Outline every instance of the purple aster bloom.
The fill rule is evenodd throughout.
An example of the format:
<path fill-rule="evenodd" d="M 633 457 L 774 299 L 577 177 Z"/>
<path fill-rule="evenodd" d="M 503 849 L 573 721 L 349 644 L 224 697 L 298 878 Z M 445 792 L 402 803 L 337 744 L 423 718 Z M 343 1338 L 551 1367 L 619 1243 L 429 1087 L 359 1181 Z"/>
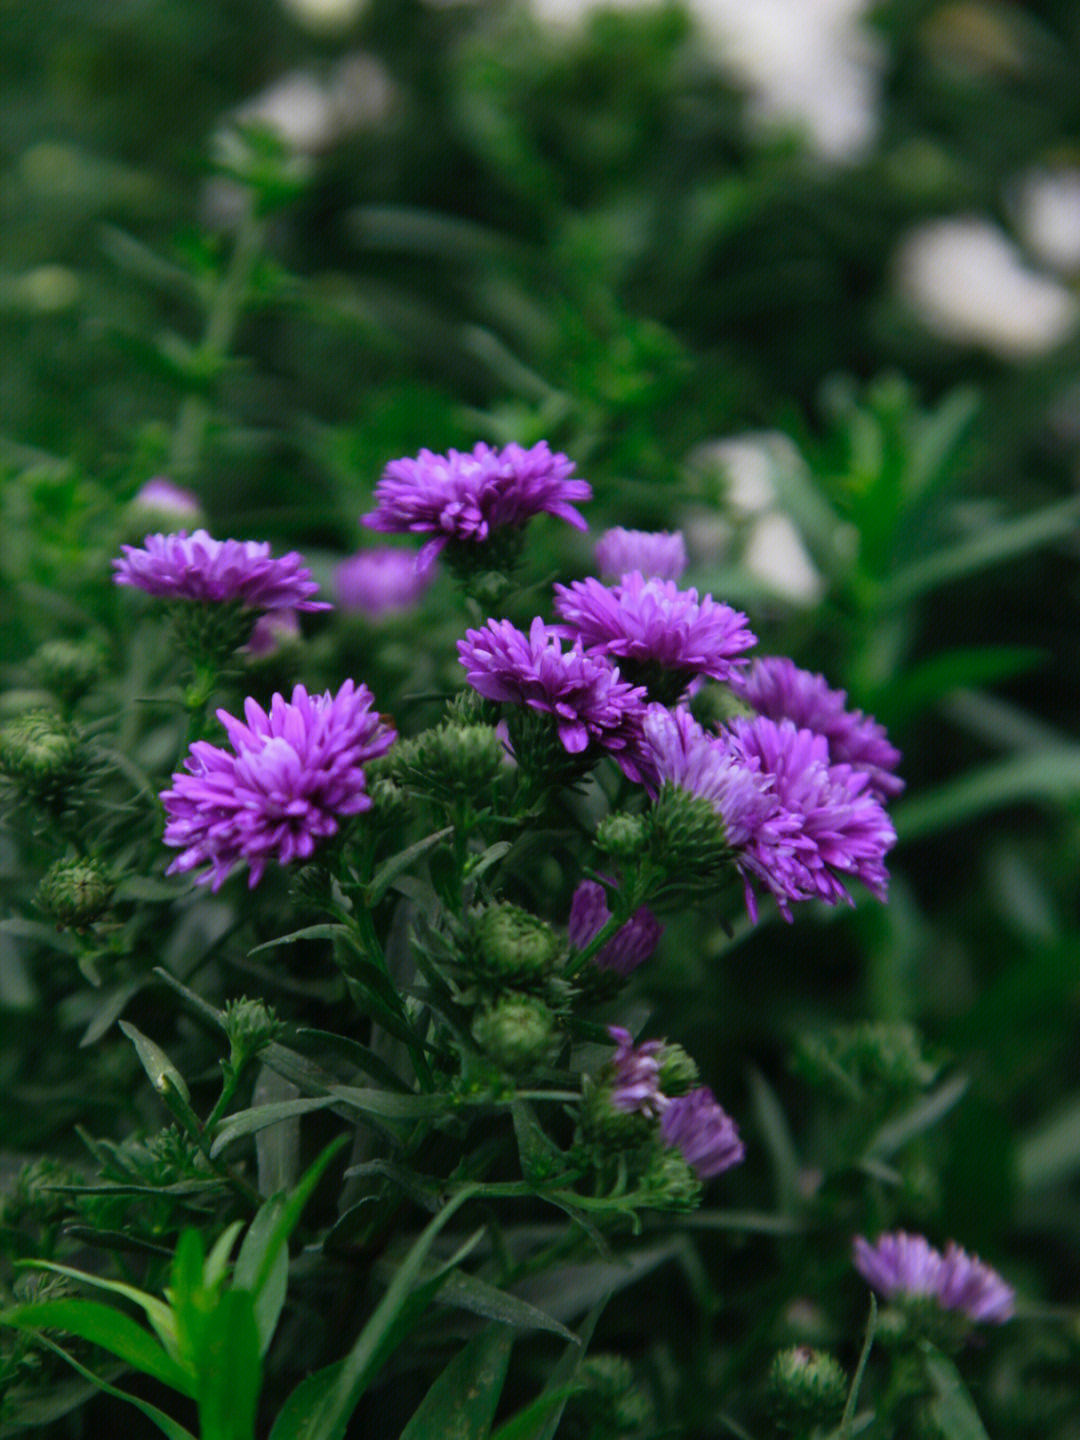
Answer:
<path fill-rule="evenodd" d="M 700 1086 L 683 1096 L 668 1100 L 661 1117 L 661 1137 L 667 1148 L 677 1148 L 700 1179 L 704 1180 L 720 1174 L 743 1160 L 745 1149 L 734 1123 L 717 1102 L 711 1090 Z"/>
<path fill-rule="evenodd" d="M 613 971 L 624 979 L 653 955 L 664 928 L 649 909 L 643 906 L 627 921 L 595 955 L 593 962 L 598 969 Z M 576 950 L 582 950 L 591 942 L 611 917 L 603 885 L 586 879 L 578 885 L 573 896 L 568 925 L 569 940 Z"/>
<path fill-rule="evenodd" d="M 616 1043 L 616 1052 L 613 1058 L 614 1080 L 610 1099 L 613 1107 L 625 1113 L 641 1112 L 653 1118 L 661 1114 L 668 1102 L 659 1089 L 660 1063 L 658 1057 L 663 1048 L 663 1041 L 652 1040 L 635 1047 L 629 1032 L 622 1027 L 608 1026 L 608 1033 Z"/>
<path fill-rule="evenodd" d="M 123 558 L 113 560 L 116 584 L 138 587 L 152 596 L 214 603 L 237 602 L 254 610 L 266 611 L 290 608 L 303 611 L 329 610 L 330 606 L 311 598 L 319 589 L 296 551 L 276 559 L 271 556 L 269 543 L 214 539 L 200 528 L 189 537 L 186 533 L 147 535 L 144 548 L 122 545 Z"/>
<path fill-rule="evenodd" d="M 943 1254 L 931 1246 L 923 1236 L 900 1231 L 881 1236 L 872 1247 L 865 1238 L 856 1237 L 853 1246 L 854 1266 L 873 1288 L 890 1300 L 933 1296 L 944 1310 L 959 1311 L 973 1321 L 997 1324 L 1006 1322 L 1013 1315 L 1015 1295 L 1013 1290 L 996 1271 L 952 1242 L 948 1243 Z"/>
<path fill-rule="evenodd" d="M 788 720 L 777 722 L 761 716 L 748 721 L 739 716 L 721 736 L 721 743 L 736 760 L 761 776 L 780 811 L 748 838 L 740 861 L 772 890 L 783 912 L 789 919 L 788 902 L 817 898 L 833 903 L 851 899 L 844 880 L 857 878 L 880 900 L 887 898 L 888 874 L 883 859 L 897 838 L 892 823 L 870 789 L 869 775 L 846 765 L 831 765 L 827 739 Z"/>
<path fill-rule="evenodd" d="M 564 653 L 558 635 L 536 616 L 527 637 L 507 620 L 489 620 L 480 630 L 470 630 L 458 646 L 461 663 L 465 666 L 469 684 L 487 699 L 524 706 L 553 715 L 561 743 L 567 752 L 579 755 L 593 740 L 625 764 L 644 713 L 644 691 L 621 680 L 618 669 L 601 657 L 586 654 L 579 643 Z"/>
<path fill-rule="evenodd" d="M 131 503 L 133 507 L 166 516 L 180 524 L 197 523 L 203 518 L 202 506 L 198 496 L 191 491 L 177 486 L 167 478 L 158 476 L 146 481 L 133 498 Z"/>
<path fill-rule="evenodd" d="M 536 514 L 547 512 L 583 530 L 588 526 L 572 502 L 591 500 L 593 491 L 585 480 L 570 478 L 575 464 L 561 453 L 553 454 L 545 441 L 526 450 L 514 443 L 498 451 L 481 442 L 468 454 L 451 449 L 445 457 L 424 449 L 417 458 L 394 460 L 386 468 L 375 489 L 376 509 L 361 518 L 367 527 L 383 532 L 432 534 L 428 549 L 435 554 L 450 540 L 483 545 L 497 529 L 523 526 Z"/>
<path fill-rule="evenodd" d="M 870 775 L 871 788 L 882 800 L 900 794 L 905 782 L 894 774 L 901 753 L 889 742 L 884 727 L 861 711 L 848 711 L 846 692 L 829 688 L 823 676 L 799 668 L 789 658 L 773 657 L 756 660 L 745 674 L 735 674 L 729 682 L 736 694 L 760 714 L 774 720 L 790 719 L 796 726 L 826 736 L 832 764 L 847 764 Z"/>
<path fill-rule="evenodd" d="M 219 709 L 217 714 L 228 735 L 232 751 L 203 741 L 193 744 L 182 772 L 173 775 L 173 787 L 160 795 L 167 815 L 164 843 L 181 850 L 167 873 L 184 873 L 203 866 L 209 867 L 195 879 L 218 890 L 236 864 L 247 861 L 250 887 L 258 883 L 270 858 L 281 864 L 310 858 L 320 842 L 338 831 L 340 818 L 371 808 L 362 764 L 386 752 L 397 736 L 372 707 L 373 697 L 367 687 L 347 680 L 336 694 L 310 695 L 298 684 L 290 701 L 275 693 L 268 715 L 251 697 L 244 702 L 246 723 Z"/>
<path fill-rule="evenodd" d="M 359 612 L 377 619 L 388 612 L 411 609 L 417 604 L 434 578 L 435 570 L 434 557 L 418 557 L 411 552 L 384 547 L 360 552 L 340 563 L 335 571 L 335 589 L 341 608 Z"/>
<path fill-rule="evenodd" d="M 672 580 L 645 579 L 640 570 L 624 575 L 619 583 L 609 588 L 594 578 L 555 587 L 555 609 L 565 624 L 557 628 L 566 638 L 579 639 L 586 649 L 618 658 L 631 677 L 670 671 L 679 691 L 698 674 L 724 682 L 733 675 L 742 653 L 757 643 L 743 614 L 707 595 L 699 599 L 697 589 L 679 590 Z"/>
<path fill-rule="evenodd" d="M 645 532 L 616 527 L 605 531 L 595 547 L 596 561 L 603 576 L 616 580 L 634 571 L 650 578 L 677 581 L 687 568 L 688 561 L 684 537 L 681 532 Z"/>

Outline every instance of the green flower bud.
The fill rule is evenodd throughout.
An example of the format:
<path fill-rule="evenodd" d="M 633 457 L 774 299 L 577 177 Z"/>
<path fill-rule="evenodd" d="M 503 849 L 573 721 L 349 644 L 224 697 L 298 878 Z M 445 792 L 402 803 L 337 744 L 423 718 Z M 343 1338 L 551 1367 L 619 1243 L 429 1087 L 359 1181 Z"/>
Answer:
<path fill-rule="evenodd" d="M 513 983 L 524 983 L 542 980 L 551 970 L 561 947 L 553 928 L 526 910 L 507 903 L 499 903 L 487 907 L 481 914 L 476 929 L 476 940 L 480 965 L 487 975 Z"/>
<path fill-rule="evenodd" d="M 578 1370 L 577 1383 L 582 1388 L 570 1401 L 560 1435 L 566 1430 L 568 1440 L 619 1440 L 639 1434 L 654 1416 L 647 1393 L 635 1381 L 632 1367 L 624 1357 L 608 1352 L 586 1357 Z"/>
<path fill-rule="evenodd" d="M 242 998 L 227 1003 L 224 1013 L 224 1022 L 231 1048 L 230 1065 L 237 1070 L 279 1036 L 284 1027 L 272 1007 L 267 1006 L 262 1000 Z"/>
<path fill-rule="evenodd" d="M 504 747 L 493 727 L 485 724 L 453 722 L 441 725 L 395 747 L 392 773 L 400 783 L 419 793 L 444 801 L 470 801 L 478 808 L 489 802 L 491 788 L 504 769 L 506 758 Z"/>
<path fill-rule="evenodd" d="M 830 1353 L 807 1346 L 795 1346 L 777 1353 L 770 1371 L 769 1382 L 770 1400 L 776 1424 L 782 1429 L 800 1434 L 808 1434 L 816 1425 L 831 1426 L 838 1421 L 845 1404 L 848 1388 L 848 1378 L 842 1367 Z"/>
<path fill-rule="evenodd" d="M 699 1084 L 699 1072 L 695 1062 L 679 1044 L 665 1044 L 659 1058 L 659 1089 L 666 1096 L 673 1097 L 685 1094 Z"/>
<path fill-rule="evenodd" d="M 544 1062 L 551 1056 L 555 1041 L 555 1017 L 549 1008 L 539 1000 L 523 994 L 508 993 L 479 1013 L 474 1020 L 472 1030 L 473 1036 L 480 1048 L 501 1068 L 514 1072 L 521 1072 Z"/>
<path fill-rule="evenodd" d="M 116 887 L 106 867 L 94 858 L 59 860 L 52 865 L 38 887 L 35 900 L 39 908 L 54 919 L 60 927 L 84 931 L 107 912 Z"/>
<path fill-rule="evenodd" d="M 446 706 L 445 725 L 493 725 L 498 721 L 499 709 L 497 704 L 485 698 L 468 686 L 458 692 Z"/>
<path fill-rule="evenodd" d="M 31 669 L 35 679 L 55 696 L 65 706 L 73 705 L 87 692 L 101 675 L 104 665 L 104 657 L 101 647 L 93 641 L 74 641 L 58 639 L 44 643 L 37 651 L 31 663 Z"/>
<path fill-rule="evenodd" d="M 673 1149 L 661 1149 L 654 1154 L 642 1178 L 641 1188 L 648 1193 L 650 1206 L 661 1209 L 686 1210 L 695 1208 L 700 1202 L 702 1191 L 702 1184 L 688 1163 L 678 1151 Z"/>
<path fill-rule="evenodd" d="M 627 860 L 635 858 L 643 853 L 648 841 L 648 826 L 643 816 L 615 812 L 601 821 L 596 832 L 596 844 L 602 852 L 618 859 Z"/>
<path fill-rule="evenodd" d="M 708 886 L 715 881 L 716 872 L 727 865 L 730 858 L 723 821 L 709 800 L 692 794 L 675 785 L 664 784 L 651 811 L 651 830 L 656 857 L 672 879 L 678 882 L 693 875 L 695 885 Z"/>
<path fill-rule="evenodd" d="M 80 749 L 74 731 L 59 716 L 47 710 L 35 710 L 13 718 L 0 728 L 0 772 L 12 779 L 24 793 L 49 805 L 58 805 L 75 779 L 80 766 Z"/>

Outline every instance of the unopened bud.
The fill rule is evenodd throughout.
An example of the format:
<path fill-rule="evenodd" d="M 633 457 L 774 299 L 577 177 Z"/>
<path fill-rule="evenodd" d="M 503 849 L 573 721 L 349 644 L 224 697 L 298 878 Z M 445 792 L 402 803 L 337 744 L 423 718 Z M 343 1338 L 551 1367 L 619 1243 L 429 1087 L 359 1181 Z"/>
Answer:
<path fill-rule="evenodd" d="M 487 907 L 481 915 L 475 932 L 480 963 L 485 973 L 512 983 L 525 983 L 542 979 L 549 973 L 559 952 L 559 941 L 552 927 L 527 911 L 508 903 L 499 903 Z"/>
<path fill-rule="evenodd" d="M 632 859 L 643 853 L 648 841 L 648 828 L 644 817 L 620 812 L 616 812 L 604 818 L 597 827 L 596 844 L 602 852 L 618 859 Z"/>
<path fill-rule="evenodd" d="M 795 1346 L 778 1353 L 773 1361 L 769 1378 L 770 1398 L 775 1421 L 780 1428 L 800 1434 L 807 1434 L 817 1425 L 830 1426 L 836 1423 L 844 1408 L 848 1387 L 848 1379 L 842 1367 L 830 1353 L 807 1346 Z"/>
<path fill-rule="evenodd" d="M 659 1058 L 659 1070 L 658 1083 L 661 1091 L 665 1096 L 673 1097 L 685 1094 L 699 1085 L 699 1071 L 695 1062 L 680 1045 L 665 1043 Z"/>
<path fill-rule="evenodd" d="M 94 858 L 59 860 L 52 865 L 38 887 L 35 900 L 39 908 L 54 919 L 60 927 L 83 931 L 107 913 L 116 886 L 106 867 Z"/>
<path fill-rule="evenodd" d="M 57 639 L 42 644 L 33 657 L 31 668 L 35 679 L 55 696 L 62 705 L 71 706 L 88 691 L 103 672 L 104 657 L 100 646 L 92 641 L 76 641 Z"/>
<path fill-rule="evenodd" d="M 648 1193 L 649 1204 L 658 1209 L 690 1210 L 699 1204 L 702 1192 L 702 1184 L 689 1164 L 676 1149 L 664 1149 L 656 1152 L 650 1161 L 641 1183 L 642 1189 Z"/>
<path fill-rule="evenodd" d="M 49 804 L 57 804 L 76 777 L 80 758 L 78 742 L 72 729 L 58 716 L 47 710 L 36 710 L 16 717 L 0 727 L 0 772 L 8 776 L 28 795 Z"/>
<path fill-rule="evenodd" d="M 284 1027 L 272 1007 L 267 1006 L 262 1000 L 244 998 L 229 1002 L 224 1009 L 224 1022 L 232 1052 L 229 1062 L 237 1069 L 280 1035 Z"/>
<path fill-rule="evenodd" d="M 729 858 L 723 821 L 709 800 L 671 784 L 664 784 L 661 789 L 651 813 L 652 835 L 657 858 L 671 878 L 679 879 L 692 874 L 705 883 Z"/>
<path fill-rule="evenodd" d="M 474 1020 L 472 1030 L 473 1036 L 480 1048 L 501 1068 L 515 1072 L 524 1071 L 547 1060 L 551 1055 L 555 1033 L 555 1019 L 550 1009 L 540 1001 L 530 996 L 512 993 L 499 998 L 494 1004 L 480 1012 Z"/>

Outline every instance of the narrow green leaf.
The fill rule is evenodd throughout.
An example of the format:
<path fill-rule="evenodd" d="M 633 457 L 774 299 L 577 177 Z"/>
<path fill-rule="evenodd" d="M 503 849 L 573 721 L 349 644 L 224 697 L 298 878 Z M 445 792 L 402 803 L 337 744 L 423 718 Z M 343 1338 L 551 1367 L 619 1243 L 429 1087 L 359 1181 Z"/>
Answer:
<path fill-rule="evenodd" d="M 1018 1157 L 1018 1168 L 1023 1189 L 1029 1191 L 1045 1188 L 1080 1171 L 1080 1097 L 1074 1097 L 1067 1105 L 1022 1142 Z"/>
<path fill-rule="evenodd" d="M 167 970 L 162 967 L 154 967 L 154 972 L 177 993 L 185 999 L 191 1007 L 205 1019 L 223 1031 L 228 1031 L 224 1012 L 215 1008 L 183 984 Z"/>
<path fill-rule="evenodd" d="M 606 1298 L 593 1308 L 582 1325 L 576 1345 L 569 1346 L 550 1374 L 546 1385 L 537 1400 L 518 1416 L 513 1417 L 497 1430 L 491 1440 L 553 1440 L 561 1422 L 567 1401 L 578 1389 L 574 1382 L 592 1336 L 606 1303 Z"/>
<path fill-rule="evenodd" d="M 285 1206 L 285 1196 L 277 1195 L 268 1200 L 259 1210 L 249 1228 L 239 1251 L 232 1279 L 233 1287 L 251 1292 L 255 1301 L 255 1318 L 259 1336 L 260 1354 L 266 1356 L 287 1295 L 289 1264 L 288 1248 L 283 1244 L 278 1247 L 276 1258 L 271 1263 L 261 1289 L 255 1290 L 263 1261 Z"/>
<path fill-rule="evenodd" d="M 304 1174 L 285 1201 L 273 1230 L 263 1249 L 252 1289 L 257 1296 L 268 1283 L 280 1251 L 285 1248 L 311 1196 L 328 1166 L 350 1139 L 342 1134 L 329 1143 Z"/>
<path fill-rule="evenodd" d="M 876 715 L 891 724 L 917 713 L 943 696 L 965 687 L 991 685 L 1033 669 L 1049 660 L 1048 652 L 1030 646 L 1002 645 L 954 648 L 934 655 L 927 660 L 913 666 L 867 702 Z"/>
<path fill-rule="evenodd" d="M 512 1334 L 505 1326 L 497 1325 L 488 1328 L 470 1342 L 438 1376 L 403 1431 L 400 1440 L 487 1440 L 504 1384 L 513 1340 Z"/>
<path fill-rule="evenodd" d="M 917 795 L 894 806 L 892 812 L 899 839 L 904 842 L 980 818 L 988 812 L 1016 803 L 1041 801 L 1060 804 L 1080 793 L 1080 747 L 1069 746 L 1021 754 L 968 772 L 939 788 Z"/>
<path fill-rule="evenodd" d="M 59 1329 L 103 1348 L 131 1367 L 190 1397 L 195 1393 L 191 1378 L 137 1322 L 118 1309 L 95 1301 L 72 1299 L 60 1299 L 10 1309 L 0 1313 L 0 1323 L 27 1330 Z"/>
<path fill-rule="evenodd" d="M 119 1389 L 95 1374 L 43 1333 L 36 1338 L 97 1388 L 110 1395 L 134 1406 L 162 1431 L 169 1440 L 197 1440 L 190 1431 L 152 1404 Z"/>
<path fill-rule="evenodd" d="M 574 1344 L 579 1343 L 576 1335 L 561 1323 L 536 1306 L 491 1284 L 463 1271 L 457 1271 L 447 1277 L 440 1289 L 437 1299 L 438 1303 L 466 1310 L 498 1323 L 521 1330 L 542 1330 L 551 1332 Z"/>
<path fill-rule="evenodd" d="M 253 956 L 265 951 L 309 940 L 330 939 L 341 939 L 354 940 L 353 934 L 348 926 L 338 923 L 325 922 L 306 927 L 271 940 L 254 947 L 248 954 Z"/>
<path fill-rule="evenodd" d="M 334 1104 L 334 1096 L 307 1097 L 256 1107 L 234 1113 L 222 1122 L 211 1147 L 211 1159 L 215 1159 L 233 1141 L 289 1119 L 329 1107 Z"/>
<path fill-rule="evenodd" d="M 167 1351 L 175 1357 L 176 1335 L 175 1319 L 169 1306 L 161 1299 L 124 1282 L 110 1280 L 57 1263 L 40 1260 L 19 1262 L 73 1279 L 83 1284 L 121 1296 L 141 1308 Z"/>
<path fill-rule="evenodd" d="M 966 1092 L 970 1082 L 966 1075 L 957 1075 L 924 1098 L 899 1117 L 882 1126 L 871 1141 L 866 1152 L 867 1158 L 884 1159 L 894 1154 L 911 1140 L 936 1124 L 953 1109 Z"/>
<path fill-rule="evenodd" d="M 188 1089 L 183 1077 L 162 1049 L 129 1022 L 119 1021 L 119 1028 L 134 1046 L 141 1062 L 156 1091 L 164 1096 L 171 1090 L 178 1092 L 185 1102 L 191 1101 Z"/>
<path fill-rule="evenodd" d="M 384 1120 L 407 1120 L 431 1117 L 454 1112 L 458 1107 L 457 1097 L 446 1094 L 402 1094 L 380 1090 L 337 1085 L 331 1087 L 331 1095 L 362 1114 Z"/>
<path fill-rule="evenodd" d="M 262 1365 L 259 1336 L 254 1312 L 253 1297 L 247 1291 L 232 1289 L 221 1293 L 214 1308 L 206 1317 L 200 1338 L 198 1361 L 198 1402 L 201 1440 L 254 1440 L 256 1415 L 262 1380 Z"/>
<path fill-rule="evenodd" d="M 763 1076 L 755 1068 L 750 1074 L 752 1106 L 772 1163 L 779 1207 L 784 1212 L 792 1211 L 797 1202 L 800 1164 L 791 1132 L 778 1097 Z"/>
<path fill-rule="evenodd" d="M 344 1362 L 338 1361 L 309 1375 L 293 1389 L 278 1412 L 270 1433 L 269 1440 L 327 1440 L 331 1433 L 325 1426 L 323 1417 L 330 1400 L 339 1382 Z"/>
<path fill-rule="evenodd" d="M 1080 498 L 1074 497 L 1014 519 L 1000 522 L 952 547 L 940 550 L 900 571 L 883 588 L 880 601 L 882 608 L 894 608 L 903 605 L 940 586 L 1034 551 L 1048 543 L 1074 534 L 1080 515 Z"/>
<path fill-rule="evenodd" d="M 387 859 L 378 869 L 365 889 L 365 898 L 369 909 L 374 909 L 397 878 L 411 867 L 414 862 L 435 848 L 454 833 L 451 825 L 433 833 Z"/>
<path fill-rule="evenodd" d="M 272 1440 L 343 1440 L 349 1419 L 373 1376 L 395 1325 L 402 1313 L 436 1236 L 452 1217 L 475 1194 L 472 1186 L 460 1190 L 427 1226 L 397 1269 L 388 1289 L 350 1352 L 340 1364 L 324 1374 L 327 1378 L 316 1383 L 313 1376 L 304 1382 L 306 1402 L 312 1407 L 298 1414 L 293 1402 L 297 1392 L 286 1401 L 290 1425 L 307 1428 L 280 1429 L 275 1423 Z"/>
<path fill-rule="evenodd" d="M 929 1345 L 923 1347 L 923 1366 L 935 1394 L 928 1408 L 944 1440 L 990 1440 L 974 1404 L 951 1360 Z"/>
<path fill-rule="evenodd" d="M 849 1440 L 853 1433 L 853 1422 L 859 1394 L 876 1333 L 878 1311 L 876 1297 L 871 1293 L 868 1317 L 864 1339 L 856 1369 L 848 1395 L 838 1433 L 841 1440 Z"/>
<path fill-rule="evenodd" d="M 396 1091 L 407 1090 L 405 1083 L 382 1058 L 369 1048 L 348 1037 L 312 1028 L 304 1028 L 296 1031 L 296 1041 L 307 1039 L 318 1042 L 320 1053 L 324 1053 L 328 1050 L 338 1052 L 358 1068 L 363 1070 L 374 1079 Z"/>

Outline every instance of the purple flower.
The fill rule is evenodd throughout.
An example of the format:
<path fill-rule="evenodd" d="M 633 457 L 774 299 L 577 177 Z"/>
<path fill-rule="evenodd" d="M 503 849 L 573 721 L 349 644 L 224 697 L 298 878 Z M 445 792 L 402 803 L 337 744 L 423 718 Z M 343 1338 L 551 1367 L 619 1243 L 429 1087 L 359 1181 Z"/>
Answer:
<path fill-rule="evenodd" d="M 761 776 L 780 810 L 748 837 L 740 858 L 744 867 L 770 888 L 788 919 L 788 902 L 819 898 L 829 903 L 852 902 L 844 881 L 857 878 L 880 900 L 887 898 L 888 874 L 883 859 L 897 839 L 891 821 L 870 790 L 868 775 L 847 765 L 831 765 L 827 739 L 788 720 L 777 722 L 761 716 L 751 721 L 736 717 L 720 740 L 734 760 Z"/>
<path fill-rule="evenodd" d="M 595 955 L 593 961 L 598 969 L 612 971 L 624 978 L 652 956 L 664 928 L 649 909 L 643 906 L 621 927 Z M 569 940 L 576 950 L 583 950 L 611 918 L 603 886 L 593 881 L 585 880 L 578 885 L 573 896 L 568 926 Z"/>
<path fill-rule="evenodd" d="M 678 580 L 686 570 L 688 561 L 684 538 L 681 532 L 645 532 L 616 527 L 606 531 L 597 543 L 595 550 L 596 561 L 603 576 L 616 580 L 636 570 L 647 577 L 673 581 Z"/>
<path fill-rule="evenodd" d="M 458 646 L 461 663 L 465 666 L 469 684 L 486 698 L 552 714 L 562 746 L 571 754 L 583 753 L 593 740 L 621 760 L 626 758 L 644 715 L 643 691 L 620 680 L 619 670 L 601 657 L 586 654 L 579 643 L 564 653 L 558 635 L 536 616 L 527 637 L 507 620 L 489 620 L 480 630 L 470 630 Z"/>
<path fill-rule="evenodd" d="M 711 1090 L 700 1086 L 683 1096 L 668 1100 L 661 1117 L 661 1137 L 667 1148 L 677 1148 L 700 1179 L 707 1179 L 720 1174 L 743 1160 L 745 1149 L 734 1123 L 717 1102 Z"/>
<path fill-rule="evenodd" d="M 285 609 L 264 613 L 257 621 L 244 650 L 249 656 L 259 659 L 269 657 L 285 646 L 298 642 L 301 637 L 300 625 L 295 610 Z"/>
<path fill-rule="evenodd" d="M 200 528 L 189 537 L 186 533 L 147 535 L 144 549 L 123 545 L 124 557 L 113 561 L 116 584 L 138 587 L 152 596 L 215 603 L 237 602 L 254 610 L 267 611 L 288 608 L 303 611 L 329 610 L 330 606 L 311 598 L 319 589 L 296 551 L 277 559 L 271 556 L 269 543 L 214 539 Z"/>
<path fill-rule="evenodd" d="M 899 1231 L 881 1236 L 872 1247 L 864 1237 L 856 1237 L 853 1246 L 854 1266 L 873 1288 L 890 1300 L 933 1296 L 944 1310 L 959 1311 L 973 1321 L 997 1324 L 1004 1323 L 1013 1315 L 1015 1292 L 993 1269 L 950 1241 L 943 1254 L 931 1246 L 923 1236 Z"/>
<path fill-rule="evenodd" d="M 408 610 L 416 605 L 435 577 L 434 557 L 418 557 L 411 552 L 383 547 L 360 552 L 340 563 L 335 571 L 335 589 L 341 608 L 376 618 L 394 610 Z"/>
<path fill-rule="evenodd" d="M 131 501 L 132 507 L 166 516 L 180 524 L 197 523 L 203 518 L 202 506 L 197 494 L 177 486 L 167 478 L 158 476 L 145 482 Z"/>
<path fill-rule="evenodd" d="M 373 530 L 397 533 L 427 533 L 435 537 L 426 548 L 435 554 L 450 540 L 471 545 L 484 544 L 497 529 L 522 526 L 540 512 L 550 513 L 583 530 L 587 524 L 571 502 L 591 500 L 593 490 L 585 480 L 570 478 L 575 464 L 563 454 L 553 454 L 545 441 L 527 450 L 513 443 L 498 451 L 481 442 L 469 454 L 452 450 L 445 457 L 424 449 L 417 458 L 396 459 L 387 466 L 375 489 L 376 509 L 361 518 Z"/>
<path fill-rule="evenodd" d="M 613 1058 L 614 1080 L 610 1099 L 613 1107 L 625 1113 L 641 1112 L 653 1118 L 657 1117 L 669 1103 L 659 1090 L 660 1063 L 657 1057 L 663 1051 L 663 1041 L 652 1040 L 635 1047 L 629 1032 L 622 1027 L 608 1026 L 608 1033 L 616 1043 L 616 1052 Z"/>
<path fill-rule="evenodd" d="M 634 571 L 610 588 L 594 578 L 555 587 L 555 608 L 564 623 L 558 632 L 569 638 L 579 639 L 587 649 L 621 659 L 629 675 L 671 672 L 680 691 L 691 678 L 702 675 L 721 681 L 729 680 L 739 662 L 738 657 L 757 642 L 741 613 L 707 595 L 699 599 L 696 589 L 679 590 L 672 580 L 645 579 L 640 571 Z"/>
<path fill-rule="evenodd" d="M 788 658 L 772 657 L 756 660 L 746 673 L 734 675 L 729 682 L 736 694 L 760 714 L 774 720 L 790 719 L 798 727 L 826 736 L 832 764 L 847 764 L 870 775 L 871 789 L 883 800 L 901 793 L 905 782 L 893 773 L 901 757 L 899 752 L 889 741 L 884 727 L 861 711 L 846 710 L 847 693 L 829 688 L 823 676 L 800 669 Z"/>
<path fill-rule="evenodd" d="M 204 866 L 209 868 L 195 880 L 220 888 L 236 863 L 248 862 L 250 887 L 258 883 L 270 858 L 284 864 L 309 858 L 322 840 L 337 833 L 340 819 L 370 808 L 363 764 L 386 752 L 397 736 L 371 707 L 373 698 L 367 687 L 347 679 L 336 695 L 310 696 L 302 685 L 296 685 L 290 702 L 275 693 L 268 715 L 251 697 L 244 702 L 245 723 L 222 710 L 217 712 L 233 751 L 205 742 L 195 742 L 185 763 L 187 773 L 174 773 L 173 788 L 161 794 L 168 820 L 163 842 L 182 851 L 167 873 L 182 873 Z"/>

